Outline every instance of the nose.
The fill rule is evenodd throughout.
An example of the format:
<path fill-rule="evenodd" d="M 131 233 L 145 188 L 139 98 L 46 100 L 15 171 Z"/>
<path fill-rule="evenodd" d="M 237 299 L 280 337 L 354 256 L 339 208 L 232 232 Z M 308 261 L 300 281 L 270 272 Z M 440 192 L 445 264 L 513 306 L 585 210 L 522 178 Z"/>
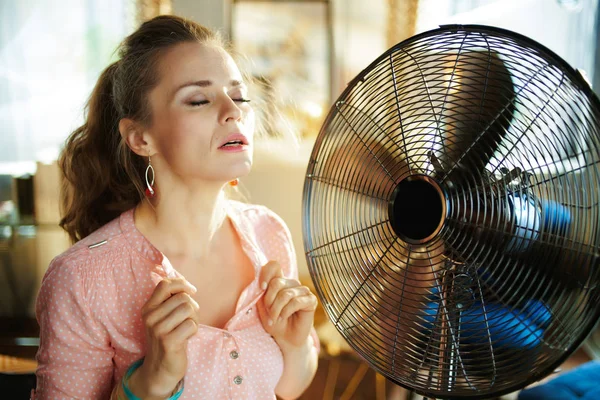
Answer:
<path fill-rule="evenodd" d="M 234 101 L 227 95 L 223 95 L 219 112 L 219 124 L 225 124 L 228 122 L 234 121 L 236 122 L 241 120 L 242 115 L 242 111 Z"/>

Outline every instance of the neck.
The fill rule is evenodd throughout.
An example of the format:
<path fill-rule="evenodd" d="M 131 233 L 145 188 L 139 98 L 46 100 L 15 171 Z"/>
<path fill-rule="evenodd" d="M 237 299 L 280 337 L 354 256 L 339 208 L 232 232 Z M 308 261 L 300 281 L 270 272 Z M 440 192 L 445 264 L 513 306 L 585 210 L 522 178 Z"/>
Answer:
<path fill-rule="evenodd" d="M 170 258 L 175 258 L 179 257 L 197 259 L 203 258 L 210 253 L 218 233 L 226 220 L 225 205 L 226 200 L 221 186 L 208 187 L 204 186 L 193 191 L 188 188 L 176 187 L 159 189 L 157 198 L 150 200 L 146 199 L 138 205 L 135 215 L 135 223 L 138 229 L 162 252 Z"/>

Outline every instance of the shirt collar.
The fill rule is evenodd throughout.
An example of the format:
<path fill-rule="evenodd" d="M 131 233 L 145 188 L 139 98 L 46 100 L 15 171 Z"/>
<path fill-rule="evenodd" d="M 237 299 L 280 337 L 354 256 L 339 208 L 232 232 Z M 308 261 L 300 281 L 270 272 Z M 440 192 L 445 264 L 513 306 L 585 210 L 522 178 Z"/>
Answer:
<path fill-rule="evenodd" d="M 156 265 L 161 265 L 168 277 L 174 275 L 175 271 L 167 257 L 154 246 L 137 228 L 134 221 L 134 215 L 135 207 L 122 213 L 119 219 L 120 228 L 127 240 L 134 250 Z M 256 275 L 258 275 L 262 266 L 268 261 L 265 255 L 256 242 L 254 236 L 243 221 L 240 208 L 235 201 L 226 200 L 224 203 L 226 215 L 230 218 L 240 238 L 242 247 L 253 264 L 255 268 Z"/>

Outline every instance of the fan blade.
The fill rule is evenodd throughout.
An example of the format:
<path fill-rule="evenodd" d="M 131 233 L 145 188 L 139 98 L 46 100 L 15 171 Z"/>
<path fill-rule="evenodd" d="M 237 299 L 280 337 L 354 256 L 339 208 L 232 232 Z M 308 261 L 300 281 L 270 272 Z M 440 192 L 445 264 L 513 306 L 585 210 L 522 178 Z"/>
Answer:
<path fill-rule="evenodd" d="M 397 182 L 408 173 L 408 168 L 398 142 L 388 138 L 389 134 L 382 125 L 381 121 L 377 121 L 377 110 L 364 111 L 357 107 L 346 103 L 340 103 L 335 106 L 339 113 L 330 122 L 326 138 L 323 142 L 314 146 L 320 147 L 319 160 L 313 157 L 311 161 L 313 169 L 311 174 L 323 177 L 327 177 L 353 188 L 359 192 L 388 199 Z M 360 98 L 360 93 L 354 95 Z"/>
<path fill-rule="evenodd" d="M 457 54 L 451 70 L 451 78 L 441 111 L 441 120 L 443 125 L 442 148 L 438 158 L 444 169 L 440 179 L 459 183 L 465 178 L 460 175 L 467 173 L 471 175 L 476 171 L 481 173 L 490 160 L 505 135 L 513 117 L 515 107 L 513 103 L 515 92 L 509 71 L 494 51 L 470 51 Z"/>
<path fill-rule="evenodd" d="M 376 248 L 371 248 L 371 254 L 381 253 L 380 259 L 370 261 L 370 273 L 354 290 L 355 295 L 342 310 L 337 311 L 334 321 L 344 336 L 361 350 L 377 354 L 390 354 L 390 360 L 380 360 L 387 363 L 390 370 L 405 369 L 408 364 L 417 369 L 422 359 L 420 347 L 414 345 L 410 338 L 423 332 L 419 316 L 431 292 L 431 286 L 436 272 L 442 263 L 443 247 L 428 249 L 413 247 L 407 247 L 396 239 L 394 244 L 383 251 Z M 356 282 L 356 275 L 349 279 Z M 410 381 L 410 375 L 403 378 Z"/>

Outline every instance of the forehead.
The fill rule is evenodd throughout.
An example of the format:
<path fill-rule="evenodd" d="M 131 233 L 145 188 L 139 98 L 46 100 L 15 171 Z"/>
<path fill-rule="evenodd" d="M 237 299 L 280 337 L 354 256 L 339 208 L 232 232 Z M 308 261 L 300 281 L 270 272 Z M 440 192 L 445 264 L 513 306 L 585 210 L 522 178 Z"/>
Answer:
<path fill-rule="evenodd" d="M 199 80 L 210 80 L 216 83 L 229 82 L 232 80 L 242 80 L 241 74 L 236 64 L 230 55 L 223 49 L 216 45 L 193 43 L 181 43 L 173 47 L 163 54 L 159 61 L 158 67 L 159 79 L 159 86 L 166 86 L 165 88 L 176 86 L 188 81 Z"/>

